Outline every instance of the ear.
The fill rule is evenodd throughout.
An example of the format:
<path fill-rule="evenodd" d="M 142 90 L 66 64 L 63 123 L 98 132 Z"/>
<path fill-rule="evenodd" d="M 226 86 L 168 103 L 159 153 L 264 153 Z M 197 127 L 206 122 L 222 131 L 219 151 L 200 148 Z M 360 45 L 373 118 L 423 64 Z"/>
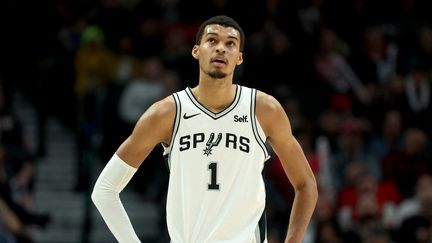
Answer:
<path fill-rule="evenodd" d="M 192 56 L 196 59 L 198 60 L 199 54 L 199 47 L 198 45 L 194 45 L 193 49 L 192 50 Z"/>
<path fill-rule="evenodd" d="M 237 64 L 238 65 L 242 64 L 243 60 L 243 53 L 241 52 L 240 51 L 238 59 Z"/>

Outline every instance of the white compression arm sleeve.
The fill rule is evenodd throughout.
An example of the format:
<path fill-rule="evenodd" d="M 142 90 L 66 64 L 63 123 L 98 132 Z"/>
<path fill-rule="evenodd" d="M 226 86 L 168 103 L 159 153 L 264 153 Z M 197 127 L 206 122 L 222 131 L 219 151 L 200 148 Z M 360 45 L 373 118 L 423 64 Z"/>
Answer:
<path fill-rule="evenodd" d="M 107 225 L 117 240 L 121 243 L 136 243 L 140 241 L 136 234 L 120 199 L 119 193 L 122 191 L 131 179 L 137 170 L 136 168 L 132 167 L 125 162 L 116 154 L 114 154 L 99 176 L 95 184 L 91 197 L 95 205 L 99 211 Z"/>

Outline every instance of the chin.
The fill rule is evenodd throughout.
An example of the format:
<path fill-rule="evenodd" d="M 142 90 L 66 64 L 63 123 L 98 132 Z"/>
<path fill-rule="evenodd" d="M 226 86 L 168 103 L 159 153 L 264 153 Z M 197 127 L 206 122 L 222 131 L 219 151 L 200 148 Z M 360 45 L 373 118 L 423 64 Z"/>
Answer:
<path fill-rule="evenodd" d="M 217 79 L 222 79 L 228 76 L 227 75 L 227 74 L 223 72 L 219 71 L 210 71 L 209 73 L 208 71 L 208 75 L 212 78 Z"/>

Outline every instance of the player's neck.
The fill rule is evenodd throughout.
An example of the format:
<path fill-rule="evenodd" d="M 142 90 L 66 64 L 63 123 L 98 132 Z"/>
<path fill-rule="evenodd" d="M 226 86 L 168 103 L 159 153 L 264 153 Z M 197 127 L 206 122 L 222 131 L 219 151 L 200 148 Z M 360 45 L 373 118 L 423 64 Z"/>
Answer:
<path fill-rule="evenodd" d="M 231 83 L 233 82 L 227 82 L 220 80 L 208 80 L 206 81 L 200 81 L 199 85 L 193 88 L 192 91 L 196 99 L 209 110 L 213 112 L 220 112 L 231 104 L 235 97 L 236 93 L 236 86 Z"/>

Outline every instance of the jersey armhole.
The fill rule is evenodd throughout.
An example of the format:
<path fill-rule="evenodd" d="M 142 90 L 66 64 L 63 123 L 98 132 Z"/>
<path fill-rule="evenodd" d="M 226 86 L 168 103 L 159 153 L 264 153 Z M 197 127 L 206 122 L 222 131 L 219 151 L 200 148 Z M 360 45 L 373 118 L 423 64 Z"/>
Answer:
<path fill-rule="evenodd" d="M 172 94 L 172 95 L 174 99 L 176 107 L 176 111 L 175 118 L 173 126 L 171 138 L 170 143 L 169 145 L 162 144 L 163 150 L 164 148 L 163 155 L 167 163 L 169 169 L 170 167 L 169 156 L 173 148 L 176 135 L 177 134 L 180 123 L 181 113 L 181 105 L 180 100 L 177 93 Z"/>
<path fill-rule="evenodd" d="M 251 114 L 252 128 L 254 136 L 259 145 L 263 151 L 264 155 L 264 161 L 266 161 L 270 159 L 270 155 L 268 151 L 265 142 L 266 144 L 266 136 L 256 116 L 256 98 L 257 90 L 255 89 L 251 89 L 251 110 L 250 108 Z"/>

